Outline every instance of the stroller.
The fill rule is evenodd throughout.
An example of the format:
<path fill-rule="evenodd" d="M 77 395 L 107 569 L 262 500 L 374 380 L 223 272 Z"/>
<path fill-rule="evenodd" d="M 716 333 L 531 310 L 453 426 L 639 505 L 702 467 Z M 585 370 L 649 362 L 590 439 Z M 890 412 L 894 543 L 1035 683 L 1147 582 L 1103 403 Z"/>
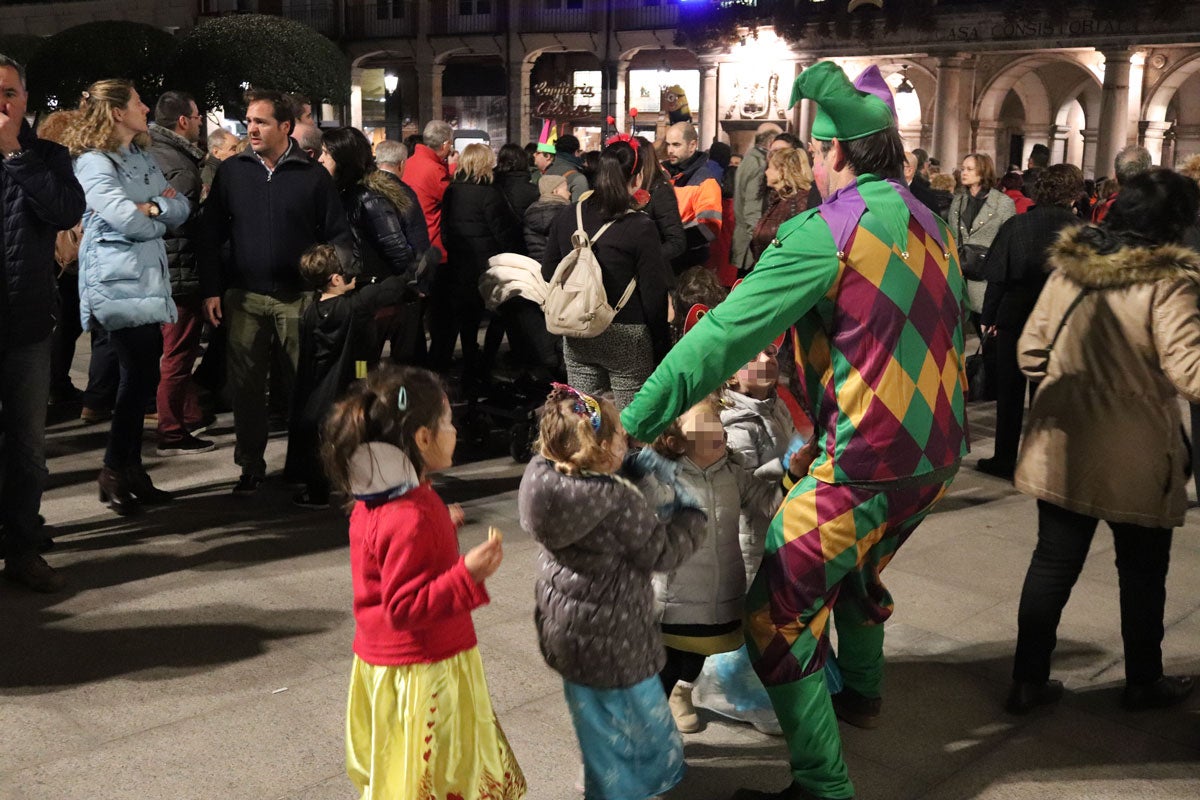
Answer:
<path fill-rule="evenodd" d="M 510 456 L 522 464 L 530 460 L 538 426 L 536 412 L 544 402 L 553 381 L 565 382 L 566 375 L 561 338 L 547 332 L 542 307 L 546 290 L 539 263 L 525 256 L 504 252 L 489 259 L 489 268 L 480 279 L 479 286 L 487 307 L 498 314 L 498 322 L 503 325 L 509 340 L 515 372 L 497 371 L 481 393 L 468 401 L 466 416 L 467 435 L 480 446 L 488 447 L 496 430 L 507 430 Z"/>

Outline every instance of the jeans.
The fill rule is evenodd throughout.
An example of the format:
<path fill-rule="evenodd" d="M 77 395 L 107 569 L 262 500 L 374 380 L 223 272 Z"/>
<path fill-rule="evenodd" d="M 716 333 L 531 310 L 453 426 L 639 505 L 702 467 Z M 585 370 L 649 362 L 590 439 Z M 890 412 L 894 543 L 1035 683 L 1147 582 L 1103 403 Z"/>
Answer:
<path fill-rule="evenodd" d="M 104 459 L 105 466 L 117 470 L 141 466 L 141 445 L 147 404 L 152 400 L 159 380 L 159 362 L 163 351 L 159 324 L 146 324 L 107 332 L 119 364 L 120 379 L 115 402 L 108 445 Z"/>
<path fill-rule="evenodd" d="M 199 422 L 202 417 L 195 384 L 192 379 L 192 369 L 200 350 L 200 336 L 203 324 L 202 300 L 196 297 L 176 298 L 179 321 L 162 325 L 163 349 L 157 393 L 158 435 L 160 443 L 176 443 L 187 438 L 187 426 Z"/>
<path fill-rule="evenodd" d="M 299 322 L 304 300 L 300 294 L 267 295 L 231 288 L 225 295 L 225 324 L 228 328 L 227 354 L 228 386 L 233 407 L 236 439 L 235 460 L 244 474 L 265 476 L 266 466 L 264 457 L 268 435 L 268 418 L 266 392 L 268 372 L 274 367 L 279 367 L 282 387 L 289 400 L 293 389 L 299 353 Z M 278 341 L 284 358 L 272 359 L 272 344 Z"/>
<path fill-rule="evenodd" d="M 39 541 L 37 516 L 48 472 L 45 461 L 45 423 L 51 372 L 52 335 L 48 335 L 41 342 L 14 346 L 0 339 L 0 498 L 0 519 L 3 523 L 6 543 L 5 559 L 15 560 L 36 553 Z"/>
<path fill-rule="evenodd" d="M 1018 615 L 1018 635 L 1012 675 L 1014 681 L 1040 683 L 1049 679 L 1051 655 L 1057 643 L 1056 634 L 1061 615 L 1085 561 L 1099 520 L 1038 500 L 1038 540 L 1023 586 Z M 1172 530 L 1109 522 L 1114 538 L 1119 584 L 1121 624 L 1127 684 L 1147 685 L 1163 677 L 1161 647 L 1164 630 L 1165 582 L 1168 569 Z"/>

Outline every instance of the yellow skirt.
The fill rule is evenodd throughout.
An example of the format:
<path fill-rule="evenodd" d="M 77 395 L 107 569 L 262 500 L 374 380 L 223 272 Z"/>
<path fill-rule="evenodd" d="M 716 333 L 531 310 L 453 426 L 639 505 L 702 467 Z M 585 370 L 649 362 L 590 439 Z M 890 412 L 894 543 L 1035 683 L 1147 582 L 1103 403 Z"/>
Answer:
<path fill-rule="evenodd" d="M 526 794 L 526 782 L 493 711 L 478 648 L 473 648 L 436 663 L 398 666 L 373 666 L 354 656 L 348 700 L 346 740 L 348 774 L 363 800 L 517 800 Z"/>

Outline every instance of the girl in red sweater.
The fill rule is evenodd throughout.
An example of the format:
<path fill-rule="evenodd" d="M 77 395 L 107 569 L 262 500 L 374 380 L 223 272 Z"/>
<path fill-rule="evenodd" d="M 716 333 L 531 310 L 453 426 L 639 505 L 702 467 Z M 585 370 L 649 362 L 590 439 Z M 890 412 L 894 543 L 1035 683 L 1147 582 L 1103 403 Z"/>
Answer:
<path fill-rule="evenodd" d="M 347 717 L 347 771 L 362 800 L 432 797 L 441 798 L 515 800 L 526 795 L 526 782 L 492 709 L 470 612 L 489 601 L 483 583 L 502 563 L 502 547 L 498 536 L 459 556 L 455 521 L 428 481 L 429 474 L 450 466 L 457 438 L 448 400 L 437 376 L 415 368 L 383 367 L 353 385 L 326 420 L 323 455 L 333 485 L 353 498 L 349 534 L 356 628 Z"/>

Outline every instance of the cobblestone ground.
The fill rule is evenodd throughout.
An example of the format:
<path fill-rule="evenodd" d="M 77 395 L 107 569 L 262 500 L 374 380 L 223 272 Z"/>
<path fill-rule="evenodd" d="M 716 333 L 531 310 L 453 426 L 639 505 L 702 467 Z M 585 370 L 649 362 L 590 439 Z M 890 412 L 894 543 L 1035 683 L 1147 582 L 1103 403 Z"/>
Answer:
<path fill-rule="evenodd" d="M 7 800 L 211 799 L 348 800 L 354 795 L 342 766 L 343 708 L 352 632 L 344 517 L 337 511 L 309 512 L 291 506 L 289 489 L 273 479 L 253 498 L 233 497 L 232 420 L 226 413 L 214 432 L 218 451 L 188 458 L 156 459 L 148 436 L 146 462 L 156 482 L 179 496 L 172 506 L 121 519 L 97 502 L 94 485 L 108 426 L 85 427 L 73 419 L 57 421 L 49 433 L 51 481 L 44 508 L 56 544 L 47 557 L 71 582 L 69 593 L 45 598 L 0 585 L 0 798 Z M 1056 669 L 1069 693 L 1055 710 L 1018 719 L 1002 713 L 1020 586 L 1035 536 L 1035 505 L 1008 484 L 964 468 L 949 497 L 916 533 L 884 573 L 897 605 L 888 633 L 884 718 L 875 732 L 843 727 L 847 758 L 861 798 L 953 800 L 964 799 L 1200 798 L 1200 695 L 1173 711 L 1129 714 L 1116 707 L 1123 673 L 1111 538 L 1102 531 L 1063 620 Z M 439 482 L 445 499 L 462 503 L 470 517 L 461 537 L 464 549 L 481 541 L 489 524 L 504 529 L 506 559 L 489 586 L 493 602 L 474 616 L 496 709 L 527 776 L 533 800 L 572 799 L 579 758 L 558 680 L 538 654 L 532 618 L 535 545 L 516 522 L 516 491 L 521 471 L 496 443 L 495 451 L 462 449 L 462 461 Z M 670 800 L 725 799 L 738 785 L 777 789 L 789 780 L 782 741 L 705 714 L 706 729 L 685 739 L 689 773 Z M 1200 525 L 1194 515 L 1177 534 L 1168 588 L 1166 658 L 1170 672 L 1200 673 Z M 989 410 L 973 407 L 974 451 L 967 464 L 991 453 Z M 272 470 L 281 468 L 285 442 L 275 436 L 267 453 Z"/>

